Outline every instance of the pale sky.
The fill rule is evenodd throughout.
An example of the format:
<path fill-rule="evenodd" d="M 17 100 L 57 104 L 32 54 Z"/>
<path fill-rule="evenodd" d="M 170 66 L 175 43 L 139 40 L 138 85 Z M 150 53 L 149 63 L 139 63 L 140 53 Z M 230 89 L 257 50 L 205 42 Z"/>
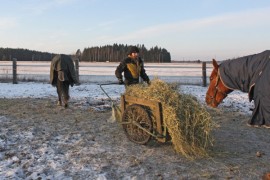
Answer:
<path fill-rule="evenodd" d="M 0 0 L 0 47 L 7 48 L 21 48 L 46 52 L 71 54 L 76 52 L 76 50 L 94 46 L 114 45 L 114 43 L 131 45 L 144 44 L 147 49 L 156 46 L 167 49 L 171 54 L 172 60 L 210 60 L 215 57 L 218 60 L 222 60 L 261 52 L 270 48 L 270 0 L 166 0 L 138 0 L 134 1 L 128 0 Z"/>

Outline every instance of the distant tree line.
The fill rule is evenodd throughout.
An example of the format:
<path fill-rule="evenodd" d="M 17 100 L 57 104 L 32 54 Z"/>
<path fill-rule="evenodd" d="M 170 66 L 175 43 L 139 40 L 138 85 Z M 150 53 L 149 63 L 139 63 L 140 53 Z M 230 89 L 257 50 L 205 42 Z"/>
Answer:
<path fill-rule="evenodd" d="M 82 54 L 78 48 L 77 53 L 70 56 L 74 57 L 76 56 L 80 58 L 80 61 L 91 62 L 118 62 L 127 57 L 130 45 L 116 44 L 112 44 L 114 45 L 109 45 L 97 47 L 89 47 L 84 49 Z M 11 58 L 15 58 L 19 61 L 50 61 L 56 54 L 46 52 L 42 52 L 25 49 L 0 48 L 0 61 L 8 61 L 13 59 Z M 149 50 L 143 45 L 137 45 L 140 51 L 140 55 L 144 60 L 146 62 L 150 62 L 167 63 L 171 62 L 171 58 L 170 54 L 166 49 L 162 48 L 156 46 L 149 49 Z"/>
<path fill-rule="evenodd" d="M 114 62 L 118 62 L 127 57 L 129 48 L 131 46 L 120 44 L 114 44 L 112 45 L 108 45 L 100 47 L 94 47 L 86 48 L 84 49 L 80 59 L 81 61 L 94 62 L 107 62 L 105 61 Z M 170 54 L 166 49 L 157 47 L 152 47 L 148 51 L 144 45 L 137 45 L 140 51 L 140 55 L 144 60 L 146 62 L 157 62 L 164 63 L 171 62 L 171 58 Z"/>
<path fill-rule="evenodd" d="M 0 48 L 0 61 L 8 61 L 13 59 L 11 58 L 15 58 L 19 61 L 50 61 L 55 55 L 56 54 L 46 52 L 42 52 L 25 49 L 19 49 L 21 48 L 16 49 L 8 48 Z"/>

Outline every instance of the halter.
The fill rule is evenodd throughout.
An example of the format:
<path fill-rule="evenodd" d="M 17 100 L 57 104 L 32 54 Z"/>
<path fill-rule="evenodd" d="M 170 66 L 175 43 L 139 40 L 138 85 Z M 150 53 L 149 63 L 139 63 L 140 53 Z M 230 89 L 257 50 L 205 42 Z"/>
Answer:
<path fill-rule="evenodd" d="M 211 104 L 215 103 L 216 104 L 220 104 L 216 101 L 216 97 L 217 93 L 221 93 L 224 97 L 223 99 L 227 97 L 227 93 L 222 91 L 222 90 L 219 89 L 218 85 L 220 81 L 221 78 L 220 77 L 219 71 L 218 71 L 216 79 L 216 82 L 214 88 L 215 88 L 214 95 L 212 96 L 210 96 L 207 92 L 206 96 L 208 96 L 211 100 Z"/>

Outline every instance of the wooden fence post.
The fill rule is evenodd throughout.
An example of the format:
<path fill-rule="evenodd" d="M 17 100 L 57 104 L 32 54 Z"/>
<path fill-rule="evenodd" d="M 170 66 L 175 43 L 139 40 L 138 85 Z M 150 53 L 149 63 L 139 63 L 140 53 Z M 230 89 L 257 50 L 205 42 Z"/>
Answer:
<path fill-rule="evenodd" d="M 13 84 L 17 84 L 17 59 L 15 58 L 12 59 L 13 63 Z"/>
<path fill-rule="evenodd" d="M 78 84 L 79 82 L 79 58 L 76 58 L 75 61 L 75 70 L 77 78 Z"/>
<path fill-rule="evenodd" d="M 206 73 L 206 62 L 202 62 L 202 79 L 203 83 L 202 86 L 205 87 L 207 86 Z"/>

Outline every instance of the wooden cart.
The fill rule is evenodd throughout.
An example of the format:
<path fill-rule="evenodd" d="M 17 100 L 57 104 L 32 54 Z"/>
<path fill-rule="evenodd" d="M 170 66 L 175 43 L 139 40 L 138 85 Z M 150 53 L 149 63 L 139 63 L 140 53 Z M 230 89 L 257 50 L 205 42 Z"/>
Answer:
<path fill-rule="evenodd" d="M 138 144 L 146 144 L 153 136 L 157 141 L 162 142 L 166 142 L 170 137 L 168 134 L 166 126 L 163 122 L 162 109 L 162 105 L 160 102 L 151 100 L 133 97 L 126 95 L 121 95 L 121 111 L 120 113 L 122 118 L 119 120 L 123 128 L 125 133 L 130 140 Z M 101 89 L 109 99 L 112 104 L 112 108 L 116 107 L 112 99 L 102 87 L 102 86 L 107 85 L 114 85 L 119 83 L 108 83 L 106 84 L 100 84 Z"/>
<path fill-rule="evenodd" d="M 151 100 L 144 99 L 133 97 L 126 95 L 121 95 L 121 108 L 122 116 L 121 123 L 125 133 L 130 140 L 138 144 L 146 144 L 153 136 L 157 141 L 162 142 L 166 142 L 170 138 L 168 134 L 166 126 L 163 122 L 162 111 L 162 105 L 160 102 Z"/>

